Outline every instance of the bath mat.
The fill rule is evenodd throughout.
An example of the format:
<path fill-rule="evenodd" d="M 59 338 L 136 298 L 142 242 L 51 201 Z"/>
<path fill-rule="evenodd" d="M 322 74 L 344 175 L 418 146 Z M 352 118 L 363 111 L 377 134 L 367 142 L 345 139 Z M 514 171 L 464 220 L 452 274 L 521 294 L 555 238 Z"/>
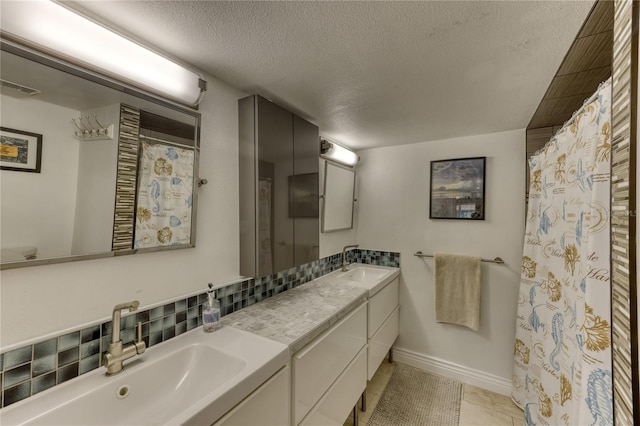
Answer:
<path fill-rule="evenodd" d="M 462 389 L 462 383 L 455 380 L 439 376 L 402 364 L 398 364 L 393 373 L 375 409 L 368 422 L 368 426 L 457 426 L 459 422 L 460 405 Z"/>

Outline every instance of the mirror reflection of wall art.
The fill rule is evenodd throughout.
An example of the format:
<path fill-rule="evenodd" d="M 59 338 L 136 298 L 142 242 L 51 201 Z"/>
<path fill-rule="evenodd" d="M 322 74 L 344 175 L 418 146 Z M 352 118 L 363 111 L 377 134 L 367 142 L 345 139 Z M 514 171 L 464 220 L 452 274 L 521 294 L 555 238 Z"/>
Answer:
<path fill-rule="evenodd" d="M 471 158 L 431 161 L 430 219 L 455 219 L 484 220 L 485 177 L 485 163 L 486 157 Z"/>
<path fill-rule="evenodd" d="M 0 127 L 0 169 L 5 170 L 19 171 L 40 173 L 41 165 L 42 135 L 8 128 L 4 127 Z"/>
<path fill-rule="evenodd" d="M 289 218 L 317 218 L 319 214 L 319 173 L 308 173 L 306 174 L 299 174 L 288 177 L 289 195 Z"/>

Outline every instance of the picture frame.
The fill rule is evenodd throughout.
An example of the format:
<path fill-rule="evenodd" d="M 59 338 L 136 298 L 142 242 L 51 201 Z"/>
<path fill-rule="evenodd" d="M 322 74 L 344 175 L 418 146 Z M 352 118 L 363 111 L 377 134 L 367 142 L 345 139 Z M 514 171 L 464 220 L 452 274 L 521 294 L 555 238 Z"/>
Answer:
<path fill-rule="evenodd" d="M 42 149 L 42 143 L 43 135 L 4 127 L 0 127 L 0 170 L 18 171 L 25 172 L 40 173 L 41 169 Z"/>
<path fill-rule="evenodd" d="M 289 200 L 289 218 L 319 218 L 319 173 L 307 173 L 288 176 Z"/>
<path fill-rule="evenodd" d="M 431 161 L 430 180 L 430 196 L 429 219 L 478 220 L 485 220 L 485 181 L 486 157 L 452 159 Z"/>

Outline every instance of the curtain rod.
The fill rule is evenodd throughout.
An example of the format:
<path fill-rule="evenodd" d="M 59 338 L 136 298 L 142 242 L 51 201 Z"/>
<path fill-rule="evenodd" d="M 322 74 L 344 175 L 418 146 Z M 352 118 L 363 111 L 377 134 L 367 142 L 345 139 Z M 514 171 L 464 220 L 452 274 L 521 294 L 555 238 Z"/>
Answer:
<path fill-rule="evenodd" d="M 148 136 L 147 136 L 140 134 L 139 137 L 143 139 L 161 143 L 165 144 L 179 147 L 185 149 L 194 149 L 194 147 L 189 145 L 178 143 L 180 142 L 174 142 L 161 139 Z"/>
<path fill-rule="evenodd" d="M 564 122 L 560 129 L 558 129 L 544 145 L 544 146 L 528 157 L 529 161 L 533 157 L 539 155 L 547 146 L 547 145 L 559 135 L 559 133 L 563 131 L 574 122 L 577 116 L 584 111 L 585 107 L 594 101 L 599 95 L 600 91 L 603 87 L 607 85 L 611 85 L 612 80 L 611 76 L 604 81 L 600 83 L 596 91 L 588 98 L 584 101 L 581 107 L 576 110 L 568 120 Z"/>
<path fill-rule="evenodd" d="M 482 258 L 481 261 L 484 262 L 490 263 L 503 264 L 505 263 L 503 259 L 499 257 L 497 257 L 493 259 L 486 259 Z M 413 255 L 415 256 L 424 258 L 425 257 L 433 258 L 435 256 L 433 255 L 424 254 L 420 251 L 418 251 Z"/>

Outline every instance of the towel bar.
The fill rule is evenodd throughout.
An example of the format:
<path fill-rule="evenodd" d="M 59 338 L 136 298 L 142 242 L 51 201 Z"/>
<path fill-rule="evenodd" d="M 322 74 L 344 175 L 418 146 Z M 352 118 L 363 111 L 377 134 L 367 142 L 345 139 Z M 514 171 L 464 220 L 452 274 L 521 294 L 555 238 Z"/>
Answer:
<path fill-rule="evenodd" d="M 486 259 L 482 258 L 481 261 L 483 262 L 501 264 L 505 264 L 504 260 L 501 257 L 497 257 L 493 259 Z M 424 254 L 420 251 L 417 251 L 414 255 L 414 256 L 421 257 L 427 257 L 431 258 L 435 256 L 433 255 Z"/>

